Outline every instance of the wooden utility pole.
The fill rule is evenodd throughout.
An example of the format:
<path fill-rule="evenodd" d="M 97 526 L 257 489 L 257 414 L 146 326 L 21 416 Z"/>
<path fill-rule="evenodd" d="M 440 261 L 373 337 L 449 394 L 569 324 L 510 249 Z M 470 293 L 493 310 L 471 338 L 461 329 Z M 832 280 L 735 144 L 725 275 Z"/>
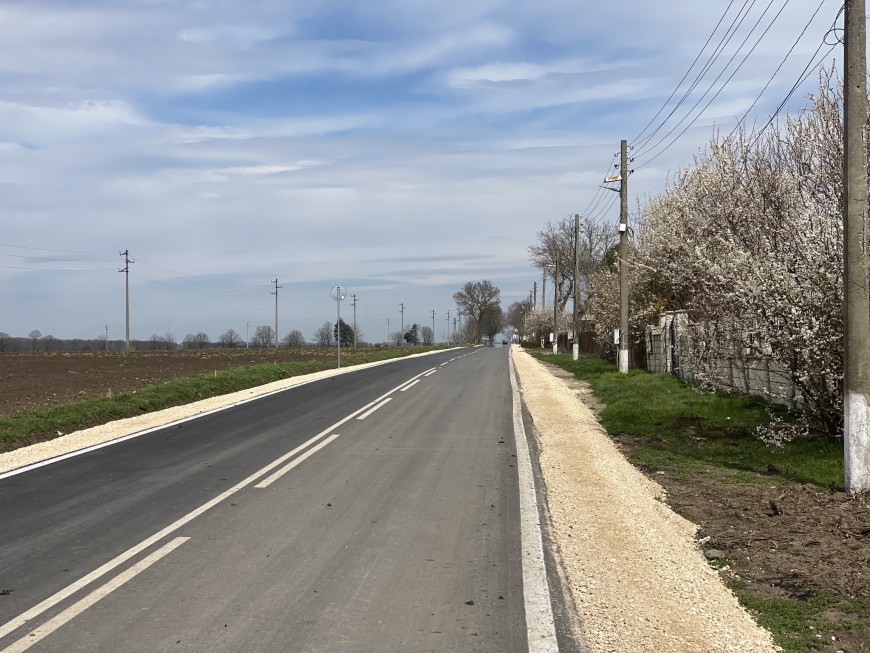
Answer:
<path fill-rule="evenodd" d="M 275 287 L 275 291 L 269 293 L 275 295 L 275 348 L 277 351 L 279 342 L 278 333 L 278 290 L 283 286 L 279 286 L 277 278 L 269 283 L 274 283 Z"/>
<path fill-rule="evenodd" d="M 432 343 L 434 346 L 435 342 L 435 316 L 436 312 L 435 309 L 432 309 L 432 339 L 433 341 Z"/>
<path fill-rule="evenodd" d="M 579 235 L 580 227 L 580 218 L 579 214 L 575 214 L 574 253 L 574 272 L 573 295 L 573 333 L 572 354 L 573 360 L 578 360 L 579 356 L 579 283 L 580 261 Z"/>
<path fill-rule="evenodd" d="M 867 104 L 866 9 L 864 0 L 846 0 L 844 10 L 845 21 L 844 38 L 844 250 L 844 465 L 846 490 L 853 494 L 870 491 L 870 298 L 868 294 L 868 231 Z"/>
<path fill-rule="evenodd" d="M 125 273 L 125 303 L 126 307 L 125 330 L 125 351 L 130 352 L 130 334 L 129 336 L 130 324 L 129 297 L 129 265 L 134 262 L 129 257 L 129 250 L 125 250 L 124 252 L 120 252 L 119 255 L 124 257 L 125 263 L 125 267 L 118 271 Z"/>
<path fill-rule="evenodd" d="M 627 226 L 628 208 L 628 180 L 627 157 L 627 141 L 623 139 L 620 146 L 620 219 L 619 230 L 620 234 L 619 251 L 620 305 L 620 324 L 618 362 L 618 371 L 627 374 L 629 365 L 628 335 L 629 325 L 629 305 L 628 252 L 628 230 Z"/>
<path fill-rule="evenodd" d="M 400 347 L 404 347 L 404 304 L 400 303 L 401 324 L 400 327 Z"/>

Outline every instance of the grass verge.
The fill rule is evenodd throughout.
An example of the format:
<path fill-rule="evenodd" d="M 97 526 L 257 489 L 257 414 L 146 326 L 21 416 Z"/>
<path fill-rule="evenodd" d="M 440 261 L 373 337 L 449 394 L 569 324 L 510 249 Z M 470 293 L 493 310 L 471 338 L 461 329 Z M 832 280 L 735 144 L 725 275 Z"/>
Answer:
<path fill-rule="evenodd" d="M 606 406 L 597 418 L 611 435 L 632 437 L 632 462 L 644 468 L 669 470 L 682 477 L 701 471 L 707 466 L 779 476 L 794 481 L 813 484 L 825 489 L 844 489 L 842 444 L 823 439 L 799 439 L 778 447 L 765 444 L 755 437 L 753 430 L 769 421 L 769 413 L 782 410 L 759 399 L 703 392 L 670 376 L 631 369 L 628 374 L 617 373 L 615 365 L 597 358 L 582 357 L 575 362 L 570 355 L 538 356 L 565 369 L 589 384 L 596 397 Z M 733 478 L 747 480 L 748 476 L 736 474 Z"/>
<path fill-rule="evenodd" d="M 150 385 L 140 390 L 111 397 L 96 398 L 43 410 L 31 411 L 0 420 L 0 452 L 8 451 L 67 433 L 113 421 L 238 391 L 296 376 L 334 368 L 334 361 L 318 360 L 273 364 L 247 365 L 216 373 L 176 379 L 163 383 Z M 433 348 L 413 347 L 414 348 L 376 350 L 363 353 L 347 353 L 342 355 L 342 365 L 347 366 L 396 358 L 427 351 Z"/>

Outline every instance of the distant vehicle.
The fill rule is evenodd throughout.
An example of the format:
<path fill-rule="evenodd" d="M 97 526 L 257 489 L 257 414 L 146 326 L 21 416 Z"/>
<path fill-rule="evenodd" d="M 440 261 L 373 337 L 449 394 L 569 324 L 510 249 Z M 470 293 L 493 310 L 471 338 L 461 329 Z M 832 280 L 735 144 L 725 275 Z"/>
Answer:
<path fill-rule="evenodd" d="M 508 345 L 508 341 L 505 339 L 502 340 L 502 345 L 504 346 Z"/>

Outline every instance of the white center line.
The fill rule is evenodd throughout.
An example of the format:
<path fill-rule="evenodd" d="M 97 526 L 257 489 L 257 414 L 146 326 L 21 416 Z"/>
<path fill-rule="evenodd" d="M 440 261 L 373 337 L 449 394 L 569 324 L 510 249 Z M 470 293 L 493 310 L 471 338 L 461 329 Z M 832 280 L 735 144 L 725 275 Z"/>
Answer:
<path fill-rule="evenodd" d="M 267 478 L 254 486 L 256 488 L 265 488 L 312 455 L 332 442 L 339 437 L 339 434 L 334 434 L 329 437 L 300 456 L 296 458 L 286 466 L 275 472 Z"/>
<path fill-rule="evenodd" d="M 400 392 L 404 392 L 406 391 L 415 385 L 420 382 L 420 379 L 416 379 L 411 383 L 407 385 L 400 390 Z"/>
<path fill-rule="evenodd" d="M 428 372 L 423 375 L 425 377 L 427 377 L 435 373 L 436 371 L 438 371 L 433 369 L 432 371 Z"/>
<path fill-rule="evenodd" d="M 302 450 L 331 433 L 337 428 L 379 402 L 383 402 L 374 409 L 387 402 L 381 400 L 395 392 L 408 382 L 405 382 L 385 393 L 378 398 L 353 412 L 292 450 L 252 474 L 240 482 L 119 555 L 17 616 L 0 626 L 0 640 L 15 630 L 132 558 L 165 537 L 176 531 L 186 524 L 252 483 Z M 410 380 L 418 378 L 424 373 L 420 373 Z"/>
<path fill-rule="evenodd" d="M 374 406 L 370 409 L 357 417 L 357 420 L 363 420 L 380 408 L 390 402 L 393 398 L 387 398 L 382 401 Z"/>
<path fill-rule="evenodd" d="M 149 555 L 92 592 L 25 636 L 10 645 L 0 653 L 21 653 L 51 634 L 74 618 L 171 552 L 190 538 L 186 537 L 177 537 L 159 549 Z"/>

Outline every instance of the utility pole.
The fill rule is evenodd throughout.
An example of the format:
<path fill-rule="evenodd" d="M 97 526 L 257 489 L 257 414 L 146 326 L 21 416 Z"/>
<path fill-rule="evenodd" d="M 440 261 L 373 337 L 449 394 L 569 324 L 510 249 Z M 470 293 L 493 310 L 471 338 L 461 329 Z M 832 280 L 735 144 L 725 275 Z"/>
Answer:
<path fill-rule="evenodd" d="M 453 342 L 450 336 L 450 312 L 451 311 L 447 310 L 447 322 L 446 335 L 446 339 L 449 344 Z"/>
<path fill-rule="evenodd" d="M 554 305 L 553 309 L 554 315 L 554 332 L 553 353 L 558 354 L 558 342 L 559 338 L 558 327 L 559 285 L 559 258 L 557 254 L 555 263 L 554 282 Z"/>
<path fill-rule="evenodd" d="M 390 330 L 390 319 L 388 316 L 387 321 L 387 343 L 390 344 L 391 337 Z"/>
<path fill-rule="evenodd" d="M 435 343 L 435 314 L 436 312 L 434 308 L 432 311 L 432 330 L 433 346 Z"/>
<path fill-rule="evenodd" d="M 119 252 L 119 256 L 124 256 L 125 267 L 119 271 L 125 273 L 125 297 L 126 309 L 125 332 L 125 351 L 130 352 L 130 338 L 129 333 L 130 323 L 129 300 L 129 267 L 134 261 L 129 258 L 129 250 L 125 250 L 124 252 Z"/>
<path fill-rule="evenodd" d="M 400 347 L 404 347 L 404 304 L 400 303 L 401 322 L 400 331 Z"/>
<path fill-rule="evenodd" d="M 579 214 L 575 213 L 574 254 L 574 272 L 573 295 L 573 321 L 572 358 L 576 361 L 579 357 L 579 300 L 578 302 L 579 292 L 580 256 L 579 240 L 580 222 L 580 218 Z"/>
<path fill-rule="evenodd" d="M 542 312 L 545 308 L 546 296 L 546 280 L 547 276 L 546 265 L 543 270 L 542 282 L 541 299 L 541 308 Z"/>
<path fill-rule="evenodd" d="M 533 285 L 533 301 L 531 306 L 532 310 L 537 308 L 537 282 L 535 281 Z"/>
<path fill-rule="evenodd" d="M 106 324 L 105 327 L 106 338 L 105 345 L 105 350 L 107 353 L 109 349 L 108 342 L 108 324 Z"/>
<path fill-rule="evenodd" d="M 278 335 L 278 290 L 283 287 L 278 285 L 278 280 L 277 278 L 269 283 L 275 283 L 275 291 L 270 293 L 275 295 L 275 348 L 277 351 L 279 342 Z"/>
<path fill-rule="evenodd" d="M 870 299 L 868 291 L 868 205 L 867 132 L 866 128 L 867 104 L 866 6 L 864 0 L 846 0 L 844 18 L 844 289 L 844 461 L 845 485 L 848 492 L 855 494 L 870 490 Z"/>
<path fill-rule="evenodd" d="M 357 345 L 356 335 L 357 331 L 356 312 L 357 299 L 356 294 L 352 294 L 353 301 L 352 305 L 353 309 L 353 348 L 356 349 Z"/>
<path fill-rule="evenodd" d="M 629 310 L 628 249 L 628 229 L 627 225 L 628 209 L 628 180 L 627 157 L 627 141 L 623 139 L 620 145 L 620 218 L 619 231 L 620 235 L 619 254 L 620 304 L 620 325 L 618 363 L 618 372 L 627 373 L 629 364 L 628 337 L 629 323 Z"/>
<path fill-rule="evenodd" d="M 246 349 L 250 348 L 249 347 L 249 321 L 246 321 Z"/>

